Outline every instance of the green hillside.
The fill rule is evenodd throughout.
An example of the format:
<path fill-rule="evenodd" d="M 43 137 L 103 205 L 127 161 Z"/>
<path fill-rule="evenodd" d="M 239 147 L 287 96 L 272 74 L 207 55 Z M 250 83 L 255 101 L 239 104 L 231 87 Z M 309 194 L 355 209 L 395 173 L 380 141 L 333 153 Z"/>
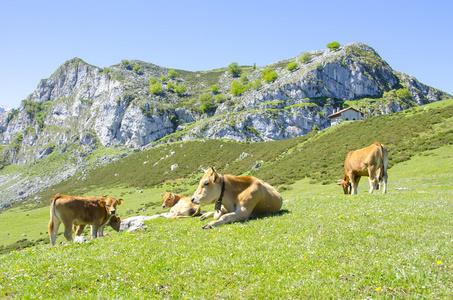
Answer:
<path fill-rule="evenodd" d="M 192 141 L 163 145 L 137 153 L 71 178 L 39 194 L 41 202 L 13 207 L 0 212 L 0 246 L 0 298 L 62 298 L 75 299 L 114 298 L 265 299 L 335 298 L 346 299 L 428 298 L 445 299 L 453 294 L 452 242 L 453 156 L 453 100 L 447 100 L 392 115 L 376 117 L 357 122 L 349 122 L 305 137 L 266 143 L 240 143 L 224 140 Z M 134 233 L 107 231 L 109 236 L 83 244 L 49 247 L 47 232 L 49 200 L 54 193 L 93 195 L 107 194 L 125 198 L 124 204 L 117 209 L 121 218 L 138 215 L 152 215 L 163 211 L 160 205 L 160 194 L 165 190 L 191 195 L 202 173 L 200 168 L 215 166 L 220 173 L 252 174 L 273 184 L 281 191 L 284 201 L 281 213 L 223 226 L 210 230 L 200 229 L 206 222 L 197 218 L 173 220 L 159 218 L 147 222 L 148 227 L 142 232 Z M 388 195 L 377 193 L 368 196 L 366 183 L 362 182 L 357 195 L 344 195 L 334 182 L 342 173 L 342 162 L 350 150 L 366 146 L 377 140 L 388 146 L 390 162 Z M 257 161 L 261 164 L 260 170 L 250 171 Z M 56 242 L 64 242 L 61 233 Z M 177 168 L 171 171 L 170 167 L 176 164 Z"/>
<path fill-rule="evenodd" d="M 346 122 L 334 127 L 297 138 L 263 143 L 238 142 L 226 140 L 196 140 L 166 144 L 136 153 L 120 160 L 94 169 L 85 176 L 76 176 L 41 193 L 42 204 L 46 205 L 55 192 L 70 194 L 85 194 L 94 189 L 114 187 L 144 189 L 155 187 L 174 190 L 181 193 L 192 193 L 189 187 L 197 183 L 201 175 L 201 168 L 216 167 L 220 172 L 238 175 L 244 174 L 256 176 L 283 190 L 296 181 L 307 178 L 312 182 L 320 182 L 324 184 L 331 184 L 342 175 L 342 167 L 347 153 L 352 150 L 362 148 L 378 141 L 386 145 L 389 150 L 390 167 L 409 158 L 414 154 L 453 143 L 453 100 L 444 100 L 424 106 L 410 109 L 399 113 L 374 117 L 357 122 Z M 257 171 L 251 171 L 258 161 L 261 166 Z M 178 164 L 178 168 L 172 171 L 170 166 Z"/>

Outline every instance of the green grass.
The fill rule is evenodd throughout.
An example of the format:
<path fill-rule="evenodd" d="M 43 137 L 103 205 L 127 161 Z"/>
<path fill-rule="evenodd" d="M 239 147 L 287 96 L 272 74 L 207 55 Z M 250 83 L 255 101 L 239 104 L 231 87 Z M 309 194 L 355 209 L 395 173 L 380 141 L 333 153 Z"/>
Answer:
<path fill-rule="evenodd" d="M 452 118 L 453 99 L 396 114 L 343 124 L 322 132 L 288 140 L 263 143 L 240 143 L 222 140 L 200 141 L 166 144 L 131 155 L 116 162 L 90 170 L 84 179 L 78 175 L 41 193 L 42 203 L 36 206 L 31 204 L 13 207 L 0 212 L 0 298 L 74 298 L 81 299 L 104 298 L 237 299 L 268 298 L 297 299 L 304 298 L 377 299 L 426 298 L 443 299 L 453 295 L 452 238 L 453 161 Z M 201 175 L 200 164 L 205 168 L 213 165 L 222 173 L 251 174 L 270 182 L 282 192 L 284 203 L 280 214 L 222 226 L 211 230 L 200 229 L 207 221 L 200 221 L 196 218 L 173 220 L 161 218 L 149 221 L 147 230 L 139 233 L 114 232 L 107 228 L 108 237 L 91 241 L 87 244 L 69 244 L 65 246 L 49 247 L 47 231 L 50 197 L 57 192 L 84 195 L 107 195 L 124 198 L 124 204 L 117 209 L 121 219 L 137 215 L 151 215 L 162 212 L 160 194 L 166 190 L 191 195 Z M 368 182 L 362 179 L 356 196 L 344 195 L 334 181 L 341 175 L 344 158 L 349 150 L 373 143 L 377 139 L 389 147 L 390 166 L 387 195 L 367 193 Z M 262 161 L 260 171 L 249 171 L 256 161 Z M 170 171 L 170 164 L 180 164 L 176 171 Z M 64 241 L 61 227 L 57 242 Z M 101 156 L 106 149 L 99 149 L 96 153 Z M 242 152 L 248 153 L 247 157 L 240 159 Z"/>
<path fill-rule="evenodd" d="M 366 193 L 366 182 L 360 183 L 358 196 L 343 195 L 341 189 L 334 185 L 308 184 L 308 178 L 297 182 L 283 194 L 284 202 L 281 214 L 222 226 L 211 230 L 202 230 L 201 226 L 206 222 L 196 218 L 173 220 L 161 218 L 149 221 L 147 229 L 139 233 L 112 233 L 107 237 L 91 241 L 87 244 L 71 244 L 56 247 L 40 246 L 12 252 L 0 256 L 0 297 L 23 298 L 49 298 L 90 299 L 94 298 L 237 299 L 303 299 L 308 298 L 363 299 L 367 298 L 380 299 L 420 298 L 445 299 L 453 294 L 452 241 L 452 218 L 453 146 L 446 146 L 414 156 L 405 162 L 394 165 L 389 171 L 389 190 L 387 195 Z M 141 194 L 130 191 L 120 212 L 123 216 L 129 205 L 139 208 L 139 198 L 157 196 L 157 191 L 146 190 Z M 33 220 L 45 227 L 47 217 L 43 221 Z M 106 192 L 121 193 L 121 189 Z"/>

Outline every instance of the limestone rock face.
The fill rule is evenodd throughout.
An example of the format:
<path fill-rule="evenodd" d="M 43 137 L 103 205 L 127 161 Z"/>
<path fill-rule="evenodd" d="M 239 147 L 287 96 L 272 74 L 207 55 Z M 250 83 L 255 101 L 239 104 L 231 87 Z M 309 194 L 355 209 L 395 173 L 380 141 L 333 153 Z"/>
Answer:
<path fill-rule="evenodd" d="M 177 71 L 178 78 L 168 78 L 168 69 L 140 61 L 125 62 L 103 69 L 88 64 L 77 58 L 68 61 L 61 66 L 47 79 L 41 80 L 35 91 L 24 100 L 19 108 L 0 113 L 0 167 L 10 164 L 24 164 L 45 158 L 54 153 L 70 153 L 75 162 L 68 165 L 51 179 L 43 179 L 45 184 L 23 179 L 7 186 L 19 199 L 39 190 L 39 186 L 48 186 L 71 176 L 85 164 L 88 154 L 98 147 L 111 147 L 124 146 L 135 149 L 150 147 L 154 143 L 198 138 L 215 139 L 222 138 L 255 142 L 285 139 L 307 134 L 315 127 L 320 130 L 330 126 L 329 115 L 347 100 L 375 99 L 381 98 L 374 108 L 363 108 L 366 115 L 393 113 L 414 105 L 418 105 L 453 97 L 421 83 L 415 78 L 395 71 L 370 47 L 359 42 L 341 46 L 337 51 L 325 50 L 309 51 L 304 62 L 297 57 L 280 61 L 270 65 L 247 70 L 240 79 L 232 77 L 227 70 L 198 72 Z M 262 71 L 270 68 L 277 73 L 277 79 L 268 83 L 262 79 Z M 230 90 L 234 80 L 244 85 L 245 91 L 235 96 Z M 295 70 L 290 71 L 285 68 L 291 61 L 299 64 Z M 160 85 L 162 92 L 150 91 L 150 84 Z M 209 92 L 213 83 L 219 86 L 217 94 Z M 402 99 L 396 91 L 403 88 L 406 94 Z M 28 189 L 20 188 L 25 181 Z"/>

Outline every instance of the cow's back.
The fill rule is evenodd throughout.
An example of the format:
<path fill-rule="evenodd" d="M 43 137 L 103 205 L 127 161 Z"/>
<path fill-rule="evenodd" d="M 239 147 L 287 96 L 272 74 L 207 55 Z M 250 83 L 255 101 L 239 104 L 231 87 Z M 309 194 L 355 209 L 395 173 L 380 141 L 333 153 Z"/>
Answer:
<path fill-rule="evenodd" d="M 255 180 L 254 185 L 256 185 L 257 191 L 256 195 L 259 199 L 258 203 L 255 207 L 252 213 L 253 215 L 257 215 L 273 213 L 278 213 L 282 206 L 282 196 L 272 186 L 265 182 L 256 178 L 252 178 Z"/>
<path fill-rule="evenodd" d="M 55 209 L 56 216 L 63 221 L 71 221 L 77 224 L 92 224 L 93 220 L 99 220 L 104 221 L 106 218 L 106 213 L 104 208 L 100 206 L 101 199 L 96 197 L 81 197 L 65 196 L 61 196 L 54 201 Z"/>

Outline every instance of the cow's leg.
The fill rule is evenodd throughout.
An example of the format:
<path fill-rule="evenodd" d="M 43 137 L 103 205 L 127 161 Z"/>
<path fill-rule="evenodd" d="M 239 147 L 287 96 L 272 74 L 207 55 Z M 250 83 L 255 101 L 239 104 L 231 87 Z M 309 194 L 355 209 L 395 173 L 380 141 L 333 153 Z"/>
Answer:
<path fill-rule="evenodd" d="M 216 212 L 213 211 L 211 212 L 204 213 L 202 216 L 201 215 L 199 219 L 201 220 L 205 220 L 206 219 L 214 216 Z"/>
<path fill-rule="evenodd" d="M 230 223 L 238 221 L 246 220 L 250 215 L 253 210 L 254 206 L 250 208 L 239 207 L 235 212 L 233 212 L 224 214 L 217 220 L 215 220 L 209 223 L 202 227 L 203 229 L 212 228 L 223 224 Z"/>
<path fill-rule="evenodd" d="M 99 226 L 99 224 L 93 223 L 91 226 L 91 237 L 92 239 L 97 238 L 98 234 Z"/>
<path fill-rule="evenodd" d="M 104 236 L 103 233 L 104 226 L 100 226 L 98 230 L 98 237 L 103 237 Z"/>
<path fill-rule="evenodd" d="M 83 225 L 79 225 L 76 230 L 75 233 L 76 236 L 80 236 L 83 232 L 83 231 L 86 226 L 84 223 Z"/>
<path fill-rule="evenodd" d="M 49 238 L 52 245 L 55 245 L 56 239 L 56 238 L 61 221 L 55 218 L 53 218 L 49 223 L 49 228 L 48 232 L 49 234 Z"/>
<path fill-rule="evenodd" d="M 350 175 L 351 190 L 352 188 L 351 194 L 357 194 L 358 185 L 361 177 L 359 176 L 352 175 L 351 177 Z"/>
<path fill-rule="evenodd" d="M 387 186 L 387 175 L 385 174 L 381 180 L 379 184 L 380 184 L 380 188 L 382 189 L 382 193 L 385 194 L 386 194 Z"/>
<path fill-rule="evenodd" d="M 368 178 L 369 180 L 370 185 L 369 194 L 372 194 L 375 186 L 375 178 L 371 177 Z"/>
<path fill-rule="evenodd" d="M 72 232 L 73 227 L 73 223 L 71 222 L 63 221 L 64 227 L 65 227 L 64 232 L 64 236 L 67 240 L 68 241 L 73 241 Z"/>

